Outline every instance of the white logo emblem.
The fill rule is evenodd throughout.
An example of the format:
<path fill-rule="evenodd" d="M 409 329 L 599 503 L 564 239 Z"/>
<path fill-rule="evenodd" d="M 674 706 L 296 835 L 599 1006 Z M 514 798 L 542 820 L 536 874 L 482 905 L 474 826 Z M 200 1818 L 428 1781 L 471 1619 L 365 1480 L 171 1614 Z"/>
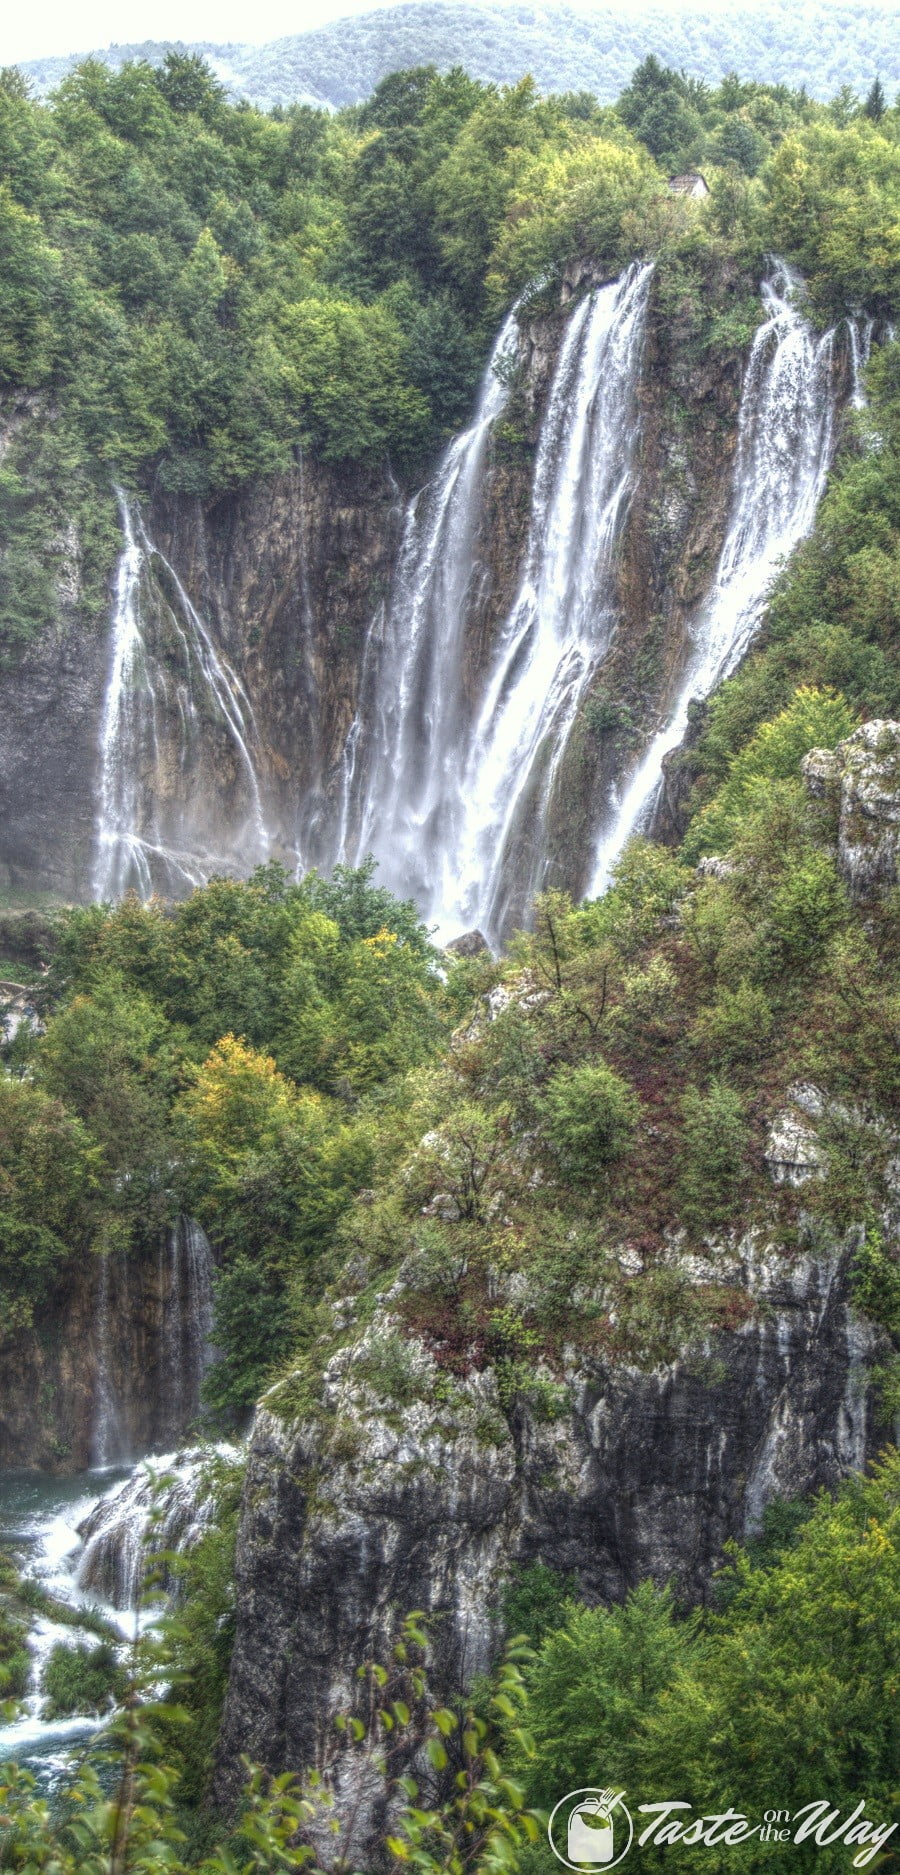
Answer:
<path fill-rule="evenodd" d="M 576 1870 L 614 1866 L 622 1861 L 629 1851 L 633 1838 L 633 1826 L 630 1814 L 623 1801 L 624 1791 L 609 1787 L 605 1789 L 589 1788 L 568 1793 L 554 1808 L 548 1824 L 548 1836 L 553 1853 L 566 1866 Z"/>

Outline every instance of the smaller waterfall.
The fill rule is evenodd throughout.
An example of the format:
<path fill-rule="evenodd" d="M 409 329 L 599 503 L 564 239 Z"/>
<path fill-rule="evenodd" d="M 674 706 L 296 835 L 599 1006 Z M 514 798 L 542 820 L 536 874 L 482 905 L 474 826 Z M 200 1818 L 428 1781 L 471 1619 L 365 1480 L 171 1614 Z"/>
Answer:
<path fill-rule="evenodd" d="M 163 1273 L 165 1290 L 162 1314 L 160 1367 L 164 1394 L 165 1419 L 177 1437 L 199 1410 L 202 1380 L 209 1364 L 213 1306 L 212 1290 L 213 1258 L 208 1238 L 195 1219 L 183 1215 L 168 1233 Z"/>
<path fill-rule="evenodd" d="M 784 263 L 776 262 L 761 289 L 765 317 L 753 341 L 742 397 L 730 516 L 712 591 L 692 632 L 693 652 L 686 677 L 667 724 L 657 732 L 619 802 L 612 827 L 601 839 L 588 896 L 597 896 L 608 886 L 611 870 L 630 837 L 646 823 L 661 781 L 664 759 L 685 737 L 690 701 L 702 699 L 737 666 L 758 629 L 772 584 L 784 560 L 812 527 L 832 457 L 835 432 L 836 398 L 833 377 L 835 331 L 817 338 L 797 307 L 801 281 Z M 868 338 L 853 329 L 855 385 Z"/>
<path fill-rule="evenodd" d="M 101 1255 L 96 1317 L 96 1351 L 97 1359 L 92 1461 L 96 1467 L 106 1467 L 121 1460 L 125 1450 L 120 1411 L 111 1369 L 110 1304 L 110 1263 L 108 1255 Z"/>
<path fill-rule="evenodd" d="M 207 1236 L 195 1219 L 182 1215 L 161 1240 L 155 1290 L 149 1270 L 144 1281 L 139 1268 L 124 1257 L 101 1256 L 95 1290 L 93 1339 L 96 1361 L 91 1463 L 99 1468 L 124 1463 L 131 1452 L 177 1442 L 195 1421 L 200 1410 L 202 1381 L 212 1358 L 210 1341 L 213 1315 L 213 1255 Z M 128 1349 L 143 1348 L 150 1364 L 133 1390 L 128 1383 Z M 138 1323 L 135 1340 L 129 1332 L 136 1310 Z"/>
<path fill-rule="evenodd" d="M 246 868 L 266 857 L 269 845 L 254 754 L 256 730 L 247 696 L 234 670 L 219 653 L 173 569 L 148 537 L 139 515 L 117 490 L 124 541 L 116 576 L 110 665 L 100 733 L 100 775 L 93 885 L 94 898 L 116 900 L 133 888 L 146 898 L 156 889 L 176 893 L 203 883 L 214 869 L 229 869 L 229 854 L 218 855 L 206 836 L 212 801 L 202 795 L 217 792 L 219 765 L 231 770 L 230 785 L 242 803 L 237 838 L 231 832 L 226 845 L 236 849 Z M 197 769 L 201 747 L 212 740 L 214 753 L 205 774 Z M 224 744 L 226 759 L 217 765 L 214 752 Z M 151 634 L 145 621 L 153 618 L 156 628 Z"/>
<path fill-rule="evenodd" d="M 204 1493 L 204 1474 L 210 1451 L 198 1448 L 153 1458 L 137 1468 L 119 1489 L 101 1499 L 77 1528 L 83 1546 L 77 1562 L 75 1578 L 77 1589 L 119 1611 L 139 1608 L 150 1559 L 164 1552 L 183 1552 L 196 1542 L 215 1514 L 215 1497 Z M 222 1446 L 214 1449 L 222 1455 L 237 1459 L 239 1448 Z M 163 1593 L 173 1585 L 166 1573 L 158 1588 Z"/>
<path fill-rule="evenodd" d="M 846 323 L 849 342 L 852 382 L 850 401 L 852 408 L 859 410 L 865 408 L 864 372 L 869 361 L 876 322 L 872 317 L 847 318 Z"/>

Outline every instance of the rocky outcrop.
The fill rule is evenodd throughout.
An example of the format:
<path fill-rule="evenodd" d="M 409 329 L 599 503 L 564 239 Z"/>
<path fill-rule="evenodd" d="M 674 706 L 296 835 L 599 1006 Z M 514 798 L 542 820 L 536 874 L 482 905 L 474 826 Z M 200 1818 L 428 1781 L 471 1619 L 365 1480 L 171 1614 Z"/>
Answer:
<path fill-rule="evenodd" d="M 422 1608 L 435 1624 L 437 1686 L 449 1692 L 488 1667 L 501 1633 L 501 1590 L 514 1566 L 540 1560 L 576 1580 L 588 1602 L 619 1599 L 643 1577 L 675 1581 L 685 1597 L 703 1597 L 726 1540 L 754 1529 L 768 1500 L 833 1485 L 872 1451 L 877 1438 L 864 1381 L 877 1336 L 850 1308 L 847 1277 L 850 1248 L 788 1259 L 748 1238 L 734 1255 L 691 1267 L 694 1281 L 744 1283 L 754 1306 L 740 1329 L 718 1334 L 690 1357 L 650 1372 L 571 1357 L 561 1386 L 536 1404 L 520 1397 L 502 1405 L 497 1376 L 490 1367 L 448 1384 L 421 1343 L 397 1336 L 405 1368 L 392 1401 L 379 1374 L 378 1339 L 391 1333 L 391 1296 L 385 1297 L 379 1321 L 331 1358 L 320 1407 L 297 1421 L 285 1416 L 285 1395 L 268 1396 L 258 1411 L 251 1449 L 238 1552 L 237 1635 L 219 1750 L 218 1795 L 227 1802 L 240 1789 L 242 1753 L 275 1769 L 320 1763 L 330 1714 L 352 1696 L 354 1667 L 385 1644 L 398 1614 Z"/>
<path fill-rule="evenodd" d="M 880 720 L 866 722 L 833 750 L 814 749 L 804 759 L 802 767 L 809 793 L 832 808 L 838 819 L 838 864 L 853 899 L 864 901 L 895 886 L 900 880 L 900 723 Z"/>

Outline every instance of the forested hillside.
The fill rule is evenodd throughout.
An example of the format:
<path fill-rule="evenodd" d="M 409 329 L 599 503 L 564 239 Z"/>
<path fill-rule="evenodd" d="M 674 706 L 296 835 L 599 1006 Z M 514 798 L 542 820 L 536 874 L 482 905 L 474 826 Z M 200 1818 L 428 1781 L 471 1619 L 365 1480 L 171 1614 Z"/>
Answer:
<path fill-rule="evenodd" d="M 459 67 L 443 78 L 425 69 L 385 81 L 367 105 L 334 118 L 303 106 L 270 115 L 233 105 L 198 59 L 170 54 L 162 67 L 87 63 L 65 80 L 50 106 L 31 101 L 17 72 L 5 73 L 0 98 L 4 182 L 0 205 L 0 383 L 54 400 L 54 422 L 20 460 L 13 421 L 2 494 L 5 551 L 0 581 L 0 632 L 7 646 L 46 623 L 63 546 L 62 500 L 83 527 L 81 595 L 87 617 L 107 580 L 115 524 L 109 481 L 203 494 L 287 466 L 299 445 L 327 461 L 377 461 L 387 450 L 401 471 L 415 472 L 466 414 L 499 312 L 536 277 L 584 250 L 614 269 L 636 251 L 658 253 L 672 268 L 672 291 L 696 295 L 708 256 L 752 267 L 769 247 L 796 258 L 807 274 L 813 306 L 822 316 L 857 306 L 886 315 L 900 286 L 898 114 L 879 93 L 817 106 L 806 95 L 730 79 L 713 89 L 645 60 L 613 110 L 580 93 L 542 99 L 529 80 L 504 90 L 475 83 Z M 713 195 L 701 218 L 666 192 L 665 175 L 694 165 L 708 173 Z"/>
<path fill-rule="evenodd" d="M 476 932 L 448 949 L 366 863 L 319 871 L 270 862 L 186 893 L 5 911 L 0 1136 L 0 1432 L 26 1430 L 47 1470 L 72 1465 L 62 1369 L 89 1367 L 106 1432 L 126 1271 L 146 1278 L 134 1366 L 154 1342 L 162 1382 L 182 1405 L 183 1306 L 200 1282 L 177 1258 L 204 1248 L 213 1295 L 202 1403 L 179 1431 L 244 1444 L 192 1456 L 190 1480 L 149 1483 L 140 1525 L 111 1519 L 99 1579 L 168 1593 L 168 1615 L 125 1650 L 106 1610 L 88 1627 L 34 1578 L 20 1528 L 0 1564 L 0 1742 L 25 1759 L 36 1728 L 70 1719 L 109 1722 L 45 1803 L 27 1769 L 0 1770 L 0 1867 L 71 1874 L 296 1869 L 546 1873 L 546 1812 L 582 1785 L 751 1817 L 753 1845 L 688 1839 L 682 1865 L 726 1874 L 784 1868 L 780 1845 L 757 1838 L 765 1810 L 864 1803 L 851 1838 L 793 1849 L 798 1870 L 865 1866 L 892 1837 L 899 1771 L 900 1476 L 888 1442 L 900 1405 L 897 1143 L 900 1124 L 900 107 L 846 57 L 825 91 L 688 67 L 663 30 L 611 104 L 561 66 L 557 93 L 416 65 L 341 111 L 234 104 L 201 59 L 80 64 L 44 103 L 13 70 L 0 75 L 0 649 L 5 697 L 68 623 L 72 685 L 109 613 L 129 635 L 108 660 L 128 712 L 149 695 L 199 736 L 225 695 L 228 763 L 255 784 L 252 706 L 222 648 L 214 691 L 182 679 L 185 642 L 212 669 L 221 592 L 263 566 L 246 638 L 267 681 L 276 662 L 334 707 L 349 772 L 361 717 L 335 689 L 397 628 L 370 515 L 376 509 L 401 571 L 418 512 L 487 460 L 499 541 L 462 529 L 459 556 L 513 603 L 476 616 L 481 638 L 504 640 L 554 556 L 538 465 L 575 460 L 568 406 L 581 400 L 586 457 L 611 461 L 609 623 L 594 683 L 572 694 L 575 752 L 616 803 L 681 684 L 731 546 L 731 483 L 771 510 L 798 437 L 820 439 L 783 539 L 722 683 L 707 683 L 666 772 L 667 839 L 631 838 L 583 903 L 550 883 L 494 953 Z M 746 466 L 747 399 L 777 357 L 814 411 L 798 426 L 771 404 L 777 468 Z M 297 555 L 292 626 L 266 636 L 279 588 L 274 542 L 317 515 L 326 626 L 315 637 L 309 560 Z M 321 724 L 284 681 L 257 742 L 292 734 L 271 764 L 287 783 Z M 26 1641 L 33 1615 L 69 1628 L 30 1685 Z M 154 678 L 139 615 L 142 578 L 165 628 Z M 592 800 L 565 777 L 557 805 L 573 845 Z M 446 631 L 455 598 L 448 580 L 411 635 Z M 600 379 L 625 386 L 601 434 L 589 429 Z M 45 735 L 67 703 L 40 665 Z M 708 193 L 673 194 L 671 175 L 698 169 Z M 139 528 L 155 502 L 172 560 Z M 495 340 L 516 303 L 516 350 Z M 362 623 L 346 601 L 361 561 Z M 639 1866 L 673 1866 L 661 1839 Z M 570 537 L 592 519 L 590 482 Z"/>
<path fill-rule="evenodd" d="M 362 101 L 389 73 L 429 62 L 444 71 L 458 63 L 479 80 L 510 85 L 529 73 L 542 92 L 590 90 L 602 104 L 613 101 L 638 63 L 650 53 L 675 69 L 713 86 L 732 70 L 758 82 L 804 89 L 824 101 L 846 86 L 865 93 L 878 73 L 891 95 L 900 82 L 894 15 L 887 4 L 851 6 L 828 0 L 794 9 L 768 4 L 710 10 L 691 7 L 647 6 L 622 12 L 602 6 L 577 11 L 563 6 L 502 6 L 487 8 L 443 0 L 428 5 L 405 3 L 263 44 L 115 45 L 95 54 L 116 68 L 131 58 L 161 62 L 167 50 L 192 51 L 207 57 L 232 92 L 264 107 L 301 101 L 340 107 Z M 26 62 L 22 68 L 40 91 L 48 91 L 66 75 L 75 58 L 57 57 Z"/>

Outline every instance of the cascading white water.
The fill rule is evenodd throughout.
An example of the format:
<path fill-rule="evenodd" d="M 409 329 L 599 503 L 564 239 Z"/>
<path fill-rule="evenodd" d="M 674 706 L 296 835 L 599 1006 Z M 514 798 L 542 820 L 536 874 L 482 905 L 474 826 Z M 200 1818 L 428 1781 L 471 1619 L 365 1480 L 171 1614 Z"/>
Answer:
<path fill-rule="evenodd" d="M 100 733 L 100 779 L 92 892 L 97 899 L 116 900 L 133 887 L 145 898 L 155 890 L 178 892 L 204 882 L 214 869 L 228 869 L 228 857 L 209 849 L 195 834 L 196 793 L 192 781 L 193 753 L 205 734 L 217 730 L 230 750 L 236 785 L 244 804 L 243 823 L 235 841 L 246 869 L 267 856 L 269 846 L 255 759 L 256 730 L 247 696 L 234 670 L 219 653 L 173 569 L 148 537 L 139 513 L 132 511 L 123 493 L 117 490 L 124 541 L 116 576 L 110 665 Z M 152 647 L 142 618 L 152 606 L 162 623 L 165 653 Z M 163 800 L 175 801 L 173 827 L 164 829 Z M 173 749 L 169 737 L 177 724 L 177 741 Z"/>
<path fill-rule="evenodd" d="M 215 1498 L 204 1490 L 204 1473 L 210 1457 L 209 1449 L 199 1448 L 155 1457 L 142 1463 L 125 1483 L 99 1500 L 77 1526 L 82 1547 L 75 1563 L 74 1578 L 77 1590 L 84 1596 L 91 1595 L 117 1611 L 134 1610 L 140 1607 L 146 1573 L 153 1557 L 171 1551 L 186 1552 L 209 1525 L 215 1512 Z M 221 1444 L 213 1449 L 221 1456 L 236 1460 L 241 1449 Z M 157 1586 L 161 1592 L 171 1586 L 171 1577 L 165 1574 Z"/>
<path fill-rule="evenodd" d="M 812 528 L 832 457 L 836 423 L 834 372 L 835 331 L 817 338 L 798 307 L 801 281 L 779 260 L 761 288 L 765 317 L 753 341 L 742 396 L 730 516 L 713 586 L 692 631 L 693 649 L 686 677 L 667 722 L 655 736 L 616 806 L 613 822 L 601 834 L 588 895 L 597 896 L 606 888 L 614 865 L 630 837 L 647 822 L 660 784 L 664 759 L 685 737 L 690 702 L 704 698 L 736 667 L 758 629 L 772 584 L 785 558 Z M 855 384 L 870 335 L 854 332 Z"/>
<path fill-rule="evenodd" d="M 0 1547 L 62 1609 L 51 1608 L 34 1616 L 28 1635 L 30 1670 L 26 1694 L 11 1717 L 0 1712 L 0 1764 L 17 1759 L 37 1778 L 40 1795 L 51 1795 L 71 1767 L 70 1751 L 85 1744 L 109 1716 L 88 1710 L 61 1719 L 46 1718 L 44 1674 L 53 1650 L 59 1646 L 97 1647 L 96 1614 L 102 1615 L 110 1642 L 131 1640 L 135 1631 L 154 1621 L 154 1610 L 142 1606 L 147 1569 L 153 1558 L 190 1549 L 215 1517 L 216 1496 L 208 1490 L 208 1463 L 212 1457 L 234 1464 L 242 1458 L 241 1447 L 223 1444 L 156 1457 L 137 1467 L 129 1478 L 92 1473 L 52 1478 L 33 1472 L 0 1472 Z M 177 1581 L 163 1560 L 153 1568 L 158 1598 L 177 1591 Z M 92 1620 L 81 1625 L 78 1611 L 91 1609 Z"/>
<path fill-rule="evenodd" d="M 386 884 L 416 900 L 424 915 L 448 930 L 476 923 L 492 938 L 506 926 L 512 909 L 523 914 L 546 869 L 548 819 L 554 787 L 581 699 L 614 628 L 614 555 L 630 491 L 637 422 L 636 395 L 652 267 L 636 264 L 618 281 L 585 296 L 570 319 L 541 428 L 522 581 L 502 629 L 480 699 L 473 706 L 466 693 L 466 628 L 472 605 L 482 481 L 489 436 L 505 400 L 504 361 L 513 359 L 518 337 L 515 311 L 502 329 L 484 382 L 474 425 L 447 450 L 440 473 L 410 510 L 392 605 L 374 620 L 366 650 L 361 705 L 345 754 L 342 856 L 358 859 L 373 851 Z"/>
<path fill-rule="evenodd" d="M 513 909 L 522 916 L 545 874 L 548 808 L 575 717 L 595 666 L 608 648 L 615 624 L 615 550 L 630 491 L 638 421 L 636 398 L 652 266 L 634 264 L 620 280 L 586 297 L 569 322 L 544 418 L 534 476 L 531 522 L 522 585 L 500 637 L 463 780 L 464 819 L 455 846 L 445 854 L 435 912 L 446 925 L 476 924 L 490 937 L 500 936 Z"/>
<path fill-rule="evenodd" d="M 506 365 L 513 361 L 519 336 L 515 309 L 504 322 L 484 375 L 473 425 L 449 445 L 434 479 L 409 506 L 391 603 L 377 612 L 367 635 L 360 689 L 360 705 L 344 751 L 340 852 L 359 861 L 370 850 L 379 858 L 384 882 L 424 904 L 434 896 L 431 869 L 434 856 L 448 848 L 460 807 L 459 785 L 471 727 L 464 694 L 464 635 L 475 574 L 473 557 L 481 511 L 482 482 L 490 432 L 507 399 Z"/>

